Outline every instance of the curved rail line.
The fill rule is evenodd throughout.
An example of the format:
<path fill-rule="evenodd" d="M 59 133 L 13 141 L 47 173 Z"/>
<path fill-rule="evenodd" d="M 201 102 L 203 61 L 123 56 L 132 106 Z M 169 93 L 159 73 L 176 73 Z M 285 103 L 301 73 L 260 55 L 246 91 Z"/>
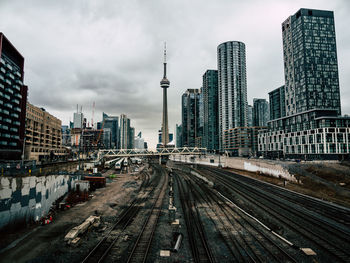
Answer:
<path fill-rule="evenodd" d="M 134 199 L 127 208 L 125 208 L 111 228 L 107 233 L 94 247 L 86 256 L 81 263 L 94 262 L 103 262 L 106 257 L 127 226 L 130 224 L 139 211 L 141 207 L 139 205 L 147 200 L 148 196 L 152 194 L 155 189 L 156 184 L 159 177 L 158 173 L 152 178 L 146 173 L 142 173 L 143 181 L 137 192 L 141 192 L 141 190 L 145 190 L 150 187 L 151 189 L 147 196 L 143 195 Z M 120 232 L 116 234 L 117 230 Z"/>
<path fill-rule="evenodd" d="M 267 191 L 262 189 L 257 185 L 251 185 L 241 177 L 238 178 L 231 173 L 210 168 L 205 168 L 216 175 L 215 179 L 230 190 L 238 194 L 256 206 L 270 214 L 285 224 L 295 232 L 300 234 L 313 243 L 322 248 L 327 252 L 342 261 L 348 261 L 350 256 L 349 245 L 349 236 L 337 227 L 335 227 L 326 220 L 322 220 L 300 209 L 292 203 L 288 203 L 288 201 L 278 196 L 277 197 Z"/>

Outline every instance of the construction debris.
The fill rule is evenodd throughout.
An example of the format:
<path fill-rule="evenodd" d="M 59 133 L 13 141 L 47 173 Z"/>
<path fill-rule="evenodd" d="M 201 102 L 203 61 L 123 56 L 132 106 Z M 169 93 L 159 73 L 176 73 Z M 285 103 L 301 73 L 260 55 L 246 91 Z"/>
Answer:
<path fill-rule="evenodd" d="M 68 232 L 64 240 L 70 244 L 76 239 L 78 235 L 84 233 L 91 225 L 95 226 L 95 227 L 99 225 L 100 221 L 100 216 L 90 216 L 90 217 L 86 219 L 83 223 L 78 226 L 75 227 Z M 75 243 L 79 241 L 77 240 L 76 240 Z"/>

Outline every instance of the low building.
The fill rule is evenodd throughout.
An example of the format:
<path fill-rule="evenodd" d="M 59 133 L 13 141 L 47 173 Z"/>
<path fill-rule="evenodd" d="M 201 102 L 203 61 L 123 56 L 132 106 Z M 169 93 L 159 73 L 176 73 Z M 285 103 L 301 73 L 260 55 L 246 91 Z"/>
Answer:
<path fill-rule="evenodd" d="M 345 117 L 337 116 L 337 111 L 317 110 L 309 111 L 278 119 L 268 122 L 268 130 L 260 131 L 258 138 L 259 148 L 259 152 L 266 157 L 273 158 L 294 158 L 306 160 L 321 159 L 328 159 L 339 160 L 349 158 L 350 150 L 350 117 Z"/>
<path fill-rule="evenodd" d="M 59 158 L 65 157 L 68 153 L 66 148 L 62 147 L 61 120 L 60 120 L 46 111 L 44 108 L 40 108 L 33 105 L 27 102 L 26 117 L 26 124 L 25 151 L 24 158 L 27 160 L 33 160 L 40 161 L 44 159 L 48 159 Z"/>
<path fill-rule="evenodd" d="M 267 127 L 237 127 L 224 131 L 223 142 L 224 151 L 226 151 L 230 154 L 234 156 L 252 156 L 252 155 L 256 156 L 258 152 L 258 134 L 259 130 L 263 130 Z"/>

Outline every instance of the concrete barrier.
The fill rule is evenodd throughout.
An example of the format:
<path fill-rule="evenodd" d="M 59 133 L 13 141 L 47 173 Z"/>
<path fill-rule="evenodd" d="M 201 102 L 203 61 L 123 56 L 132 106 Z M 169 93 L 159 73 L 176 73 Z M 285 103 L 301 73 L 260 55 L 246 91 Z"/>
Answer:
<path fill-rule="evenodd" d="M 220 156 L 216 155 L 207 155 L 209 156 L 204 156 L 191 158 L 191 156 L 175 156 L 171 158 L 173 161 L 177 161 L 194 164 L 201 164 L 206 165 L 217 166 L 221 165 L 223 167 L 259 173 L 275 177 L 284 179 L 290 181 L 297 182 L 297 181 L 293 174 L 290 173 L 286 167 L 273 161 L 262 159 L 251 159 L 235 157 Z"/>
<path fill-rule="evenodd" d="M 20 223 L 27 223 L 31 221 L 38 221 L 41 217 L 46 216 L 54 202 L 68 192 L 69 190 L 74 188 L 75 181 L 79 180 L 81 176 L 59 175 L 51 175 L 38 177 L 34 176 L 28 177 L 0 177 L 0 231 L 6 227 L 15 226 Z"/>

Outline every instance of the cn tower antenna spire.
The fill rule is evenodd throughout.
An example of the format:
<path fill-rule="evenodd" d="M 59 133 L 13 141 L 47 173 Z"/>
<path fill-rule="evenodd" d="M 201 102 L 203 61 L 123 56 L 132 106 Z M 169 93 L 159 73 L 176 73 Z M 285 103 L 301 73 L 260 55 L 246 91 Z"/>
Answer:
<path fill-rule="evenodd" d="M 166 42 L 164 42 L 164 63 L 166 63 Z"/>

